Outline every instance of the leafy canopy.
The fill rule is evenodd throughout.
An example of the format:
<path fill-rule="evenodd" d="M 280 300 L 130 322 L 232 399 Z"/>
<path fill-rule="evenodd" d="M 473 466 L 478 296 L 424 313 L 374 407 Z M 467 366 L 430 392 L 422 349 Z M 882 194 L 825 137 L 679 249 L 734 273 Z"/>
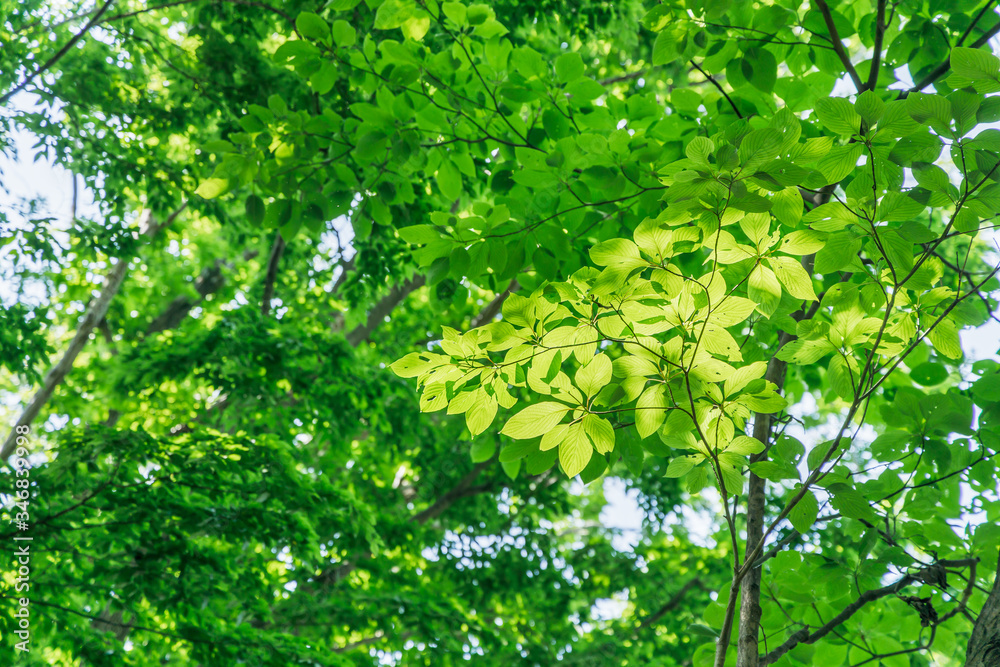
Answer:
<path fill-rule="evenodd" d="M 6 277 L 19 287 L 40 284 L 47 298 L 37 308 L 3 305 L 3 349 L 19 349 L 4 371 L 56 389 L 43 414 L 79 421 L 56 436 L 32 483 L 46 485 L 37 534 L 50 542 L 52 648 L 37 663 L 157 664 L 173 659 L 264 664 L 449 664 L 472 658 L 490 664 L 890 665 L 993 665 L 999 636 L 998 363 L 969 358 L 966 332 L 994 317 L 997 262 L 988 235 L 1000 204 L 1000 60 L 985 48 L 1000 26 L 993 3 L 782 2 L 467 3 L 406 0 L 263 3 L 125 3 L 53 22 L 43 3 L 23 3 L 0 28 L 0 86 L 37 95 L 41 104 L 8 117 L 98 194 L 100 215 L 60 225 L 35 215 L 0 240 L 16 260 Z M 615 549 L 615 532 L 595 525 L 605 502 L 599 481 L 624 480 L 644 514 L 633 551 Z M 101 326 L 65 382 L 39 373 L 76 332 Z M 102 318 L 79 321 L 112 259 L 131 270 Z M 102 514 L 126 529 L 89 538 Z M 140 211 L 170 224 L 141 235 Z M 137 578 L 136 572 L 186 578 L 189 585 Z M 706 517 L 708 538 L 692 535 L 693 515 Z M 604 615 L 598 601 L 624 603 L 623 613 Z M 52 61 L 49 44 L 78 44 Z"/>

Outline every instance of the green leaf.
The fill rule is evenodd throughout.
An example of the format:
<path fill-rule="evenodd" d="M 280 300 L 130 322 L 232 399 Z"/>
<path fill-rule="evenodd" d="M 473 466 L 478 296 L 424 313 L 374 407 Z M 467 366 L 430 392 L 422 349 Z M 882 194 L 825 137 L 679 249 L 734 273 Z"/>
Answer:
<path fill-rule="evenodd" d="M 585 67 L 582 58 L 578 52 L 568 52 L 560 55 L 555 62 L 555 68 L 558 80 L 562 83 L 567 83 L 575 80 L 583 76 L 585 72 Z"/>
<path fill-rule="evenodd" d="M 868 128 L 874 126 L 881 118 L 885 112 L 886 106 L 876 93 L 870 90 L 866 90 L 859 95 L 855 104 L 855 110 L 864 121 Z"/>
<path fill-rule="evenodd" d="M 447 18 L 459 26 L 465 25 L 467 20 L 467 11 L 466 6 L 458 2 L 443 2 L 441 8 Z"/>
<path fill-rule="evenodd" d="M 305 38 L 318 40 L 328 42 L 330 38 L 330 28 L 324 19 L 317 14 L 310 12 L 303 12 L 298 15 L 295 22 L 297 31 Z"/>
<path fill-rule="evenodd" d="M 796 226 L 802 218 L 804 207 L 804 202 L 798 188 L 789 187 L 777 193 L 771 197 L 772 207 L 772 213 L 782 224 L 792 227 Z"/>
<path fill-rule="evenodd" d="M 889 230 L 881 233 L 879 236 L 886 258 L 891 264 L 897 275 L 900 279 L 912 269 L 914 263 L 913 244 L 904 238 L 894 230 Z"/>
<path fill-rule="evenodd" d="M 709 167 L 709 158 L 715 150 L 715 145 L 709 138 L 700 136 L 692 139 L 685 148 L 685 153 L 688 158 L 700 166 L 707 168 Z"/>
<path fill-rule="evenodd" d="M 951 106 L 945 98 L 937 95 L 919 93 L 909 94 L 906 100 L 906 108 L 912 118 L 917 122 L 922 124 L 930 122 L 940 127 L 947 128 L 951 120 Z"/>
<path fill-rule="evenodd" d="M 569 410 L 569 406 L 553 402 L 546 402 L 528 406 L 510 419 L 502 429 L 501 433 L 515 439 L 524 439 L 538 437 L 553 429 L 562 419 Z"/>
<path fill-rule="evenodd" d="M 641 475 L 643 470 L 645 453 L 639 441 L 635 436 L 634 431 L 629 428 L 619 430 L 617 437 L 618 446 L 624 462 L 628 470 L 635 476 Z"/>
<path fill-rule="evenodd" d="M 500 451 L 499 460 L 502 463 L 521 459 L 538 450 L 537 444 L 529 440 L 511 442 L 505 445 Z"/>
<path fill-rule="evenodd" d="M 640 437 L 644 439 L 656 432 L 663 423 L 666 416 L 667 401 L 665 387 L 661 384 L 656 384 L 646 388 L 637 401 L 635 413 L 635 424 Z"/>
<path fill-rule="evenodd" d="M 470 452 L 470 456 L 473 463 L 482 463 L 491 459 L 495 453 L 496 445 L 494 441 L 487 439 L 480 439 L 473 442 Z"/>
<path fill-rule="evenodd" d="M 807 255 L 816 253 L 826 245 L 827 234 L 811 230 L 799 230 L 790 233 L 784 236 L 778 249 L 782 252 L 797 255 Z"/>
<path fill-rule="evenodd" d="M 245 210 L 248 221 L 252 224 L 257 226 L 261 225 L 264 219 L 266 210 L 265 204 L 262 198 L 254 194 L 252 194 L 247 197 L 245 204 Z"/>
<path fill-rule="evenodd" d="M 497 413 L 498 405 L 496 399 L 488 395 L 484 395 L 482 399 L 475 402 L 473 406 L 466 412 L 466 422 L 472 436 L 476 436 L 485 431 L 492 423 Z"/>
<path fill-rule="evenodd" d="M 521 467 L 522 461 L 520 458 L 512 461 L 501 461 L 501 466 L 507 476 L 512 480 L 517 478 Z"/>
<path fill-rule="evenodd" d="M 919 364 L 910 371 L 910 376 L 914 381 L 923 386 L 930 387 L 940 384 L 948 378 L 949 372 L 943 365 L 929 362 Z"/>
<path fill-rule="evenodd" d="M 818 516 L 819 508 L 817 500 L 811 491 L 807 491 L 797 504 L 788 512 L 788 518 L 795 530 L 804 535 L 808 533 Z M 801 487 L 797 487 L 794 492 L 797 494 Z"/>
<path fill-rule="evenodd" d="M 627 269 L 646 265 L 645 261 L 641 259 L 639 248 L 630 240 L 617 238 L 609 240 L 598 244 L 592 247 L 589 254 L 593 262 L 599 266 L 624 265 Z"/>
<path fill-rule="evenodd" d="M 750 470 L 759 477 L 772 481 L 781 481 L 787 479 L 799 480 L 799 474 L 795 467 L 787 464 L 782 464 L 771 461 L 761 461 L 749 464 Z"/>
<path fill-rule="evenodd" d="M 404 378 L 418 377 L 426 372 L 443 364 L 446 360 L 440 355 L 424 352 L 414 352 L 403 357 L 390 365 L 389 368 L 397 375 Z"/>
<path fill-rule="evenodd" d="M 669 31 L 665 31 L 659 33 L 653 45 L 652 60 L 653 65 L 663 65 L 671 62 L 677 57 L 676 43 L 672 35 Z"/>
<path fill-rule="evenodd" d="M 777 130 L 770 128 L 751 131 L 740 143 L 738 152 L 743 174 L 751 174 L 757 171 L 763 165 L 773 160 L 778 156 L 782 141 L 781 135 Z"/>
<path fill-rule="evenodd" d="M 612 364 L 609 358 L 605 354 L 601 353 L 591 359 L 586 365 L 579 369 L 576 375 L 576 385 L 589 397 L 596 395 L 602 388 L 610 382 L 612 375 Z"/>
<path fill-rule="evenodd" d="M 840 355 L 834 355 L 830 362 L 828 369 L 828 379 L 831 387 L 836 394 L 845 400 L 854 400 L 855 388 L 858 372 Z"/>
<path fill-rule="evenodd" d="M 764 451 L 765 447 L 758 439 L 744 435 L 736 436 L 725 450 L 727 452 L 744 456 L 752 454 L 757 454 Z"/>
<path fill-rule="evenodd" d="M 817 164 L 817 168 L 825 178 L 827 184 L 838 183 L 848 176 L 855 169 L 863 151 L 861 143 L 855 143 L 847 145 L 835 147 Z"/>
<path fill-rule="evenodd" d="M 569 428 L 566 438 L 559 444 L 559 460 L 566 475 L 571 478 L 576 476 L 586 468 L 592 457 L 594 450 L 581 424 L 573 424 Z"/>
<path fill-rule="evenodd" d="M 762 264 L 758 264 L 751 270 L 748 281 L 748 296 L 757 303 L 757 310 L 767 317 L 772 315 L 780 301 L 782 290 L 777 277 L 772 269 L 766 267 Z"/>
<path fill-rule="evenodd" d="M 799 261 L 788 257 L 773 256 L 767 260 L 787 292 L 796 298 L 814 302 L 816 298 L 811 278 Z"/>
<path fill-rule="evenodd" d="M 774 88 L 777 76 L 777 59 L 767 48 L 747 48 L 742 63 L 742 69 L 744 76 L 751 84 L 755 88 L 770 95 Z"/>
<path fill-rule="evenodd" d="M 1000 59 L 987 51 L 971 48 L 957 47 L 952 49 L 950 65 L 953 73 L 957 76 L 975 83 L 978 91 L 982 93 L 1000 92 Z"/>
<path fill-rule="evenodd" d="M 685 455 L 671 459 L 665 472 L 664 476 L 668 478 L 677 478 L 685 475 L 705 458 L 699 455 Z"/>
<path fill-rule="evenodd" d="M 341 20 L 335 20 L 332 26 L 332 34 L 334 42 L 338 47 L 346 48 L 355 44 L 356 40 L 356 34 L 355 30 L 347 21 Z"/>
<path fill-rule="evenodd" d="M 230 179 L 209 178 L 203 181 L 194 192 L 205 199 L 213 199 L 229 191 L 230 187 Z"/>
<path fill-rule="evenodd" d="M 961 359 L 963 355 L 958 329 L 953 321 L 949 318 L 945 318 L 938 323 L 930 332 L 928 337 L 936 350 L 943 355 L 952 359 Z"/>
<path fill-rule="evenodd" d="M 767 391 L 755 394 L 743 394 L 736 401 L 744 405 L 752 411 L 765 414 L 771 414 L 779 412 L 787 407 L 787 400 L 772 390 Z"/>
<path fill-rule="evenodd" d="M 396 228 L 397 234 L 408 243 L 415 245 L 421 245 L 435 242 L 441 240 L 441 233 L 436 229 L 429 225 L 412 225 L 407 227 Z"/>
<path fill-rule="evenodd" d="M 462 178 L 460 173 L 456 166 L 449 160 L 444 160 L 439 167 L 436 176 L 436 180 L 441 193 L 449 200 L 457 200 L 462 192 Z"/>
<path fill-rule="evenodd" d="M 413 16 L 402 23 L 400 27 L 401 31 L 406 38 L 416 41 L 421 41 L 428 31 L 430 26 L 430 16 Z"/>
<path fill-rule="evenodd" d="M 814 272 L 821 274 L 827 274 L 844 269 L 856 259 L 861 248 L 861 240 L 856 238 L 847 232 L 841 232 L 828 236 L 824 247 L 817 252 L 814 265 Z"/>
<path fill-rule="evenodd" d="M 614 449 L 615 443 L 615 430 L 608 420 L 593 414 L 586 414 L 582 419 L 582 423 L 586 434 L 590 439 L 595 449 L 602 454 L 610 453 Z"/>
<path fill-rule="evenodd" d="M 723 489 L 727 495 L 741 495 L 744 483 L 744 478 L 742 472 L 742 458 L 734 455 L 726 454 L 720 454 L 719 468 L 717 471 L 713 469 L 717 477 L 719 472 L 721 472 L 721 484 Z"/>
<path fill-rule="evenodd" d="M 816 114 L 825 127 L 837 134 L 843 136 L 850 136 L 856 134 L 860 131 L 861 117 L 850 102 L 844 98 L 833 97 L 817 100 L 816 105 Z"/>
<path fill-rule="evenodd" d="M 740 227 L 754 245 L 759 246 L 763 240 L 767 238 L 769 230 L 770 217 L 766 215 L 752 214 L 743 217 L 739 223 Z"/>
<path fill-rule="evenodd" d="M 731 376 L 725 381 L 724 390 L 727 397 L 732 396 L 746 387 L 750 382 L 764 377 L 767 367 L 767 362 L 763 361 L 757 361 L 737 368 Z"/>
<path fill-rule="evenodd" d="M 845 517 L 870 521 L 874 518 L 875 514 L 867 500 L 855 489 L 845 484 L 832 484 L 828 489 L 832 495 L 831 505 Z"/>

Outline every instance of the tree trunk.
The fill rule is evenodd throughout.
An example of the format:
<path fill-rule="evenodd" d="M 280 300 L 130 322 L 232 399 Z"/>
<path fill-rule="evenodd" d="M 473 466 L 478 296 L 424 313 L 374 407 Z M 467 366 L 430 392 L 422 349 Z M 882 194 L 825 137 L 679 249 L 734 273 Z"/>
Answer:
<path fill-rule="evenodd" d="M 968 644 L 965 667 L 997 667 L 1000 663 L 1000 562 L 998 562 L 996 577 L 991 592 L 978 617 Z"/>
<path fill-rule="evenodd" d="M 761 614 L 760 600 L 761 586 L 761 566 L 749 571 L 741 582 L 741 595 L 740 618 L 737 643 L 737 667 L 757 667 L 759 663 L 759 630 Z M 765 480 L 750 472 L 749 477 L 747 504 L 747 539 L 745 557 L 751 553 L 763 538 L 765 506 Z M 751 462 L 766 460 L 772 432 L 773 421 L 770 414 L 756 413 L 754 423 L 753 436 L 765 445 L 765 451 L 750 457 Z M 779 392 L 783 390 L 787 368 L 787 363 L 772 356 L 768 364 L 765 379 L 775 384 Z M 793 339 L 792 335 L 783 332 L 779 338 L 778 350 Z"/>

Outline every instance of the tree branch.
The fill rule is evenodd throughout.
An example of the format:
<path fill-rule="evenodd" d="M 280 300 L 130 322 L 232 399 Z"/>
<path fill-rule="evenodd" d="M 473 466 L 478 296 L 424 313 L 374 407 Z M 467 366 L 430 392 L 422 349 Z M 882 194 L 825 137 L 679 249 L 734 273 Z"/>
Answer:
<path fill-rule="evenodd" d="M 495 297 L 480 313 L 473 317 L 470 323 L 470 329 L 474 329 L 479 327 L 492 321 L 495 316 L 499 313 L 505 300 L 509 297 L 510 294 L 519 290 L 521 285 L 513 278 L 507 288 L 500 294 Z"/>
<path fill-rule="evenodd" d="M 705 589 L 705 587 L 699 579 L 691 579 L 683 586 L 663 605 L 655 612 L 646 617 L 637 628 L 637 632 L 649 627 L 657 623 L 659 619 L 679 606 L 688 592 L 693 588 Z"/>
<path fill-rule="evenodd" d="M 492 459 L 477 464 L 450 489 L 436 499 L 433 504 L 413 517 L 413 521 L 421 525 L 425 524 L 432 519 L 438 517 L 458 500 L 473 494 L 469 493 L 473 483 L 479 475 L 493 464 Z"/>
<path fill-rule="evenodd" d="M 812 644 L 832 632 L 870 602 L 889 596 L 894 595 L 915 582 L 922 581 L 921 576 L 924 571 L 942 566 L 961 567 L 974 567 L 978 560 L 974 558 L 965 560 L 939 561 L 912 574 L 907 574 L 893 584 L 877 589 L 866 591 L 856 600 L 843 609 L 838 615 L 810 634 L 808 626 L 792 635 L 781 645 L 761 658 L 761 665 L 765 666 L 773 663 L 801 643 Z M 995 666 L 996 663 L 987 663 Z M 981 667 L 986 667 L 986 662 Z"/>
<path fill-rule="evenodd" d="M 862 93 L 865 87 L 860 77 L 844 47 L 833 20 L 833 18 L 829 7 L 824 0 L 815 0 L 816 5 L 819 9 L 829 32 L 833 48 L 855 85 L 857 91 Z"/>
<path fill-rule="evenodd" d="M 261 312 L 266 318 L 269 314 L 274 292 L 275 282 L 279 265 L 285 246 L 285 242 L 280 232 L 277 232 L 268 263 L 261 306 Z"/>
<path fill-rule="evenodd" d="M 359 325 L 349 332 L 346 337 L 348 342 L 352 347 L 356 347 L 367 340 L 372 333 L 392 311 L 402 301 L 411 293 L 425 284 L 426 279 L 423 275 L 406 280 L 402 284 L 394 286 L 388 295 L 387 295 L 374 306 L 369 313 L 365 324 Z"/>
<path fill-rule="evenodd" d="M 173 329 L 179 326 L 190 311 L 204 299 L 218 291 L 225 283 L 225 279 L 222 273 L 222 267 L 228 264 L 222 260 L 216 260 L 212 265 L 204 268 L 194 282 L 195 289 L 200 297 L 196 300 L 184 295 L 178 296 L 149 324 L 146 330 L 146 336 Z M 251 259 L 257 255 L 257 251 L 247 251 L 243 256 L 245 260 Z"/>
<path fill-rule="evenodd" d="M 950 56 L 940 65 L 911 88 L 901 93 L 899 97 L 902 99 L 911 93 L 920 91 L 933 83 L 950 69 Z M 1000 22 L 998 24 L 985 33 L 972 44 L 970 48 L 976 49 L 986 44 L 996 35 L 1000 32 Z M 976 19 L 956 46 L 960 46 L 965 37 L 983 14 L 986 8 L 976 17 Z"/>
<path fill-rule="evenodd" d="M 836 616 L 811 634 L 808 627 L 802 629 L 795 633 L 786 641 L 774 650 L 762 657 L 761 664 L 766 666 L 774 662 L 801 643 L 812 644 L 833 631 L 870 602 L 895 594 L 916 581 L 916 575 L 907 575 L 896 582 L 882 588 L 866 591 L 856 600 L 847 606 Z"/>
<path fill-rule="evenodd" d="M 744 119 L 734 102 L 718 82 L 711 75 L 706 72 L 697 64 L 692 59 L 689 63 L 696 69 L 710 82 L 714 85 L 725 98 L 739 119 Z"/>
<path fill-rule="evenodd" d="M 53 66 L 73 48 L 100 19 L 111 6 L 115 0 L 107 0 L 80 31 L 73 36 L 62 48 L 25 78 L 22 82 L 0 98 L 0 106 L 5 105 L 12 97 L 26 88 L 35 79 Z"/>
<path fill-rule="evenodd" d="M 886 0 L 878 0 L 877 6 L 876 27 L 876 31 L 874 39 L 873 55 L 867 83 L 865 85 L 866 90 L 874 91 L 877 85 L 881 63 L 884 36 L 886 27 L 885 22 L 885 18 Z"/>
<path fill-rule="evenodd" d="M 130 259 L 122 256 L 107 274 L 100 295 L 93 301 L 79 324 L 77 331 L 59 362 L 50 369 L 43 381 L 42 387 L 37 391 L 12 428 L 0 452 L 0 462 L 5 463 L 15 449 L 18 427 L 29 426 L 34 420 L 59 386 L 70 372 L 77 357 L 89 340 L 90 335 L 99 322 L 105 317 L 111 302 L 121 286 L 127 271 Z M 138 223 L 142 233 L 151 238 L 157 234 L 161 228 L 173 221 L 186 204 L 171 215 L 164 224 L 159 224 L 153 218 L 148 208 Z"/>

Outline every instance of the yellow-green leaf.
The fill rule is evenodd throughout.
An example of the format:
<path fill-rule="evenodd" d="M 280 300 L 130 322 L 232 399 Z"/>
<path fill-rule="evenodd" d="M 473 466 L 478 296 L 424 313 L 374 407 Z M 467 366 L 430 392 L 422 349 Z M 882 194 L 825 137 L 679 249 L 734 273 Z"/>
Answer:
<path fill-rule="evenodd" d="M 565 473 L 570 477 L 574 477 L 584 470 L 592 457 L 594 450 L 592 445 L 584 432 L 582 424 L 577 423 L 569 427 L 566 437 L 559 446 L 559 461 Z"/>
<path fill-rule="evenodd" d="M 509 419 L 500 433 L 516 439 L 526 439 L 541 436 L 555 427 L 569 410 L 569 406 L 560 403 L 550 402 L 544 402 L 527 407 Z"/>

